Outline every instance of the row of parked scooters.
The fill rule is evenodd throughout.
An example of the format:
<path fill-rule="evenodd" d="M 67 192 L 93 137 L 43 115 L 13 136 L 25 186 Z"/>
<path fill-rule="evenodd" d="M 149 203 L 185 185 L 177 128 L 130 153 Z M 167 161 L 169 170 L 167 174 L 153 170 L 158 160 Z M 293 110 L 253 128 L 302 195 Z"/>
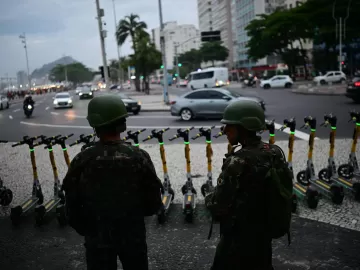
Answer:
<path fill-rule="evenodd" d="M 360 112 L 350 112 L 351 119 L 355 124 L 350 154 L 348 163 L 340 165 L 337 169 L 334 159 L 335 140 L 337 117 L 331 114 L 324 115 L 324 122 L 319 126 L 330 127 L 330 147 L 327 167 L 319 171 L 318 176 L 316 176 L 312 159 L 317 123 L 316 118 L 309 116 L 304 118 L 304 123 L 300 129 L 310 128 L 308 158 L 306 168 L 298 173 L 293 188 L 294 192 L 293 199 L 293 212 L 297 211 L 298 202 L 302 200 L 310 209 L 316 209 L 320 198 L 325 198 L 336 204 L 342 204 L 345 192 L 354 197 L 355 201 L 360 201 L 360 171 L 355 152 L 358 138 L 360 134 Z M 31 197 L 18 206 L 11 208 L 11 220 L 14 226 L 21 222 L 21 217 L 26 215 L 30 210 L 35 209 L 36 224 L 41 225 L 49 214 L 55 212 L 60 225 L 66 225 L 65 197 L 62 191 L 52 147 L 59 144 L 63 152 L 65 162 L 69 167 L 70 161 L 67 151 L 66 142 L 73 134 L 66 136 L 61 135 L 50 137 L 43 136 L 33 137 L 24 136 L 22 141 L 12 145 L 12 147 L 27 144 L 29 148 L 33 174 L 33 184 Z M 184 199 L 182 206 L 186 221 L 191 222 L 195 213 L 197 192 L 193 185 L 191 170 L 190 150 L 190 132 L 194 127 L 184 129 L 178 129 L 176 134 L 169 141 L 180 138 L 184 141 L 186 165 L 186 181 L 181 190 Z M 153 139 L 157 139 L 159 143 L 164 175 L 162 195 L 163 208 L 157 214 L 159 223 L 163 223 L 170 209 L 175 193 L 171 186 L 166 161 L 163 135 L 169 128 L 159 130 L 153 129 L 150 135 L 145 138 L 143 142 Z M 48 202 L 44 203 L 44 198 L 38 176 L 35 155 L 35 146 L 44 145 L 49 152 L 49 156 L 54 176 L 54 187 L 53 196 Z M 211 139 L 223 136 L 223 130 L 212 137 L 212 131 L 213 127 L 207 128 L 201 127 L 197 134 L 191 138 L 193 141 L 204 136 L 206 144 L 206 153 L 208 173 L 206 182 L 201 187 L 201 192 L 204 197 L 214 189 L 212 175 L 212 159 L 213 153 L 211 145 Z M 288 160 L 288 165 L 292 172 L 293 153 L 296 125 L 295 118 L 285 119 L 279 131 L 289 129 Z M 11 203 L 13 195 L 10 189 L 6 188 L 1 180 L 0 185 L 0 205 L 7 206 Z M 81 149 L 82 151 L 95 143 L 95 134 L 86 135 L 82 134 L 79 139 L 72 143 L 71 147 L 80 143 L 84 144 Z M 132 140 L 135 146 L 139 146 L 139 137 L 146 129 L 135 131 L 128 131 L 123 141 Z M 269 143 L 275 144 L 275 125 L 273 121 L 265 123 L 270 136 Z M 232 147 L 229 143 L 228 152 L 232 151 Z"/>

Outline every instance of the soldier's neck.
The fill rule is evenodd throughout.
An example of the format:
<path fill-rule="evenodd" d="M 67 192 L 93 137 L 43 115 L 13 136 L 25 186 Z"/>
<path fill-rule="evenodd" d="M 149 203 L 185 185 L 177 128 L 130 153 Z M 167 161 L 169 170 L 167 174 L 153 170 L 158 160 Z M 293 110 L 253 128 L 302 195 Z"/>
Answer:
<path fill-rule="evenodd" d="M 106 142 L 117 141 L 121 139 L 120 136 L 120 134 L 108 134 L 104 135 L 100 137 L 100 141 L 104 143 Z"/>

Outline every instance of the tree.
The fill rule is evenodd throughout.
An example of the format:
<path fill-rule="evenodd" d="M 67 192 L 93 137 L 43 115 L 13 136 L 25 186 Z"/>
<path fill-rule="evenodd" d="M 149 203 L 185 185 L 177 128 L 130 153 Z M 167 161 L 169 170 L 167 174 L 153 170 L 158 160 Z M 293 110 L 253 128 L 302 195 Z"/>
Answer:
<path fill-rule="evenodd" d="M 228 49 L 221 44 L 221 42 L 204 42 L 200 48 L 200 52 L 202 56 L 203 61 L 207 62 L 211 60 L 213 67 L 215 61 L 224 61 L 228 58 L 229 53 Z"/>
<path fill-rule="evenodd" d="M 120 21 L 117 27 L 116 33 L 116 37 L 118 45 L 118 46 L 122 46 L 128 38 L 129 37 L 131 38 L 133 45 L 134 54 L 138 53 L 137 52 L 136 39 L 135 35 L 140 30 L 144 31 L 147 27 L 146 23 L 142 21 L 139 21 L 139 16 L 135 14 L 130 14 L 129 16 L 125 16 L 125 18 L 121 20 Z M 139 74 L 137 65 L 135 65 L 136 75 L 135 85 L 137 91 L 140 91 L 140 85 Z"/>
<path fill-rule="evenodd" d="M 150 35 L 146 32 L 142 30 L 137 30 L 135 34 L 135 41 L 137 49 L 137 53 L 131 56 L 132 61 L 136 63 L 137 72 L 143 76 L 143 91 L 149 92 L 150 88 L 149 87 L 149 75 L 157 69 L 158 69 L 162 62 L 162 56 L 161 52 L 156 49 L 155 44 L 150 41 Z"/>
<path fill-rule="evenodd" d="M 200 50 L 193 49 L 191 50 L 186 52 L 178 56 L 178 63 L 182 64 L 181 65 L 179 69 L 180 74 L 179 74 L 181 78 L 185 78 L 189 73 L 201 67 L 202 57 Z M 174 64 L 175 68 L 173 74 L 177 73 L 176 70 L 176 59 L 174 59 Z"/>
<path fill-rule="evenodd" d="M 68 81 L 75 83 L 74 84 L 78 83 L 87 82 L 93 79 L 93 72 L 83 64 L 78 62 L 79 63 L 75 63 L 67 65 L 58 65 L 53 68 L 50 72 L 49 77 L 51 81 L 65 81 L 65 74 L 67 74 L 67 77 Z"/>

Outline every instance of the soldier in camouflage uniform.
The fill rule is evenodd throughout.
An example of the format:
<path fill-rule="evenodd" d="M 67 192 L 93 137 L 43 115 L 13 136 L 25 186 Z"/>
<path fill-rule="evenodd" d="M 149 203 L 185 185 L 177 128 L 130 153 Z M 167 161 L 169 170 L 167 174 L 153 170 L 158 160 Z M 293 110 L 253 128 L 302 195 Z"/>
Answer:
<path fill-rule="evenodd" d="M 268 154 L 271 149 L 268 144 L 262 142 L 260 137 L 255 133 L 265 128 L 265 117 L 263 109 L 254 101 L 237 101 L 230 104 L 225 110 L 221 123 L 226 124 L 224 131 L 230 143 L 234 146 L 240 143 L 242 147 L 239 151 L 234 152 L 235 146 L 231 153 L 227 154 L 222 167 L 222 171 L 217 181 L 217 185 L 214 191 L 205 198 L 205 203 L 213 217 L 213 221 L 220 223 L 220 241 L 217 247 L 212 270 L 236 270 L 240 269 L 249 270 L 265 270 L 272 269 L 272 241 L 266 230 L 266 214 L 265 185 L 264 181 L 268 170 L 266 169 L 271 161 Z"/>
<path fill-rule="evenodd" d="M 124 270 L 148 270 L 148 264 L 145 223 L 143 217 L 155 214 L 162 205 L 160 192 L 162 185 L 156 174 L 152 161 L 147 152 L 120 139 L 120 133 L 126 131 L 126 119 L 128 115 L 123 101 L 117 96 L 99 96 L 90 101 L 88 108 L 88 114 L 87 118 L 100 140 L 92 146 L 79 153 L 72 161 L 67 174 L 64 180 L 63 185 L 66 195 L 69 224 L 80 234 L 85 237 L 87 270 L 117 270 L 117 256 L 122 263 Z"/>

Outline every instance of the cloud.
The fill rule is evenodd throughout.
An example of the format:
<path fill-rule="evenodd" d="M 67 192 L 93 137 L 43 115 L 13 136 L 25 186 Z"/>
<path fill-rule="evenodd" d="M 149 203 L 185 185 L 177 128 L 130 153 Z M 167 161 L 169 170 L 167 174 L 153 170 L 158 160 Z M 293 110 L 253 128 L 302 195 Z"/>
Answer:
<path fill-rule="evenodd" d="M 27 37 L 29 61 L 31 71 L 59 58 L 64 55 L 68 55 L 94 69 L 101 65 L 101 57 L 99 33 L 96 17 L 96 8 L 95 1 L 83 0 L 73 0 L 69 1 L 59 0 L 18 0 L 14 1 L 0 1 L 0 43 L 2 48 L 0 52 L 0 77 L 7 73 L 14 77 L 17 71 L 26 69 L 25 53 L 23 45 L 19 39 L 19 34 L 25 32 Z M 147 23 L 149 31 L 159 26 L 158 0 L 115 0 L 117 20 L 121 20 L 124 16 L 134 13 L 139 15 L 141 20 Z M 191 24 L 198 25 L 197 10 L 197 0 L 162 0 L 163 15 L 164 21 L 176 21 L 180 24 Z M 100 0 L 100 6 L 105 10 L 104 27 L 107 32 L 106 45 L 107 59 L 117 58 L 112 0 Z M 121 48 L 121 55 L 131 54 L 131 44 L 128 40 Z"/>

